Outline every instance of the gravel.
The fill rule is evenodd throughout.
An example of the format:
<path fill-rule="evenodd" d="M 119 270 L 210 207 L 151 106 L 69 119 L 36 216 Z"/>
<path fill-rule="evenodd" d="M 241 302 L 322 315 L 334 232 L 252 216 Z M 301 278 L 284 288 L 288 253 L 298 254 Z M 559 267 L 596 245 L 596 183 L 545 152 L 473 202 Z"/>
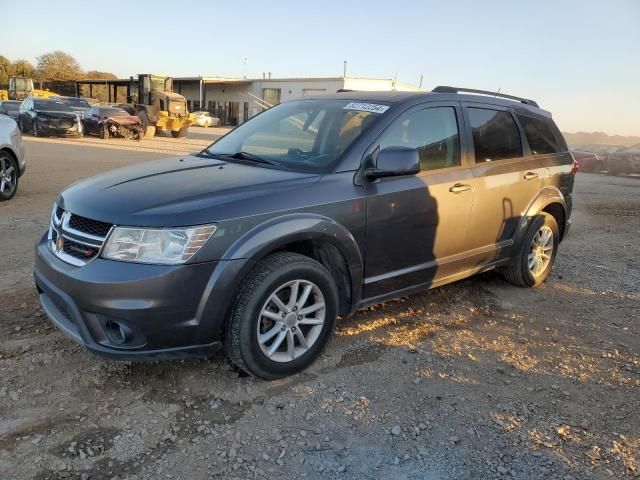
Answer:
<path fill-rule="evenodd" d="M 108 361 L 90 354 L 55 330 L 41 312 L 31 278 L 31 246 L 46 224 L 56 187 L 98 170 L 96 163 L 72 169 L 55 169 L 69 157 L 69 145 L 38 141 L 36 146 L 26 144 L 32 161 L 17 198 L 0 206 L 0 258 L 11 279 L 0 282 L 3 301 L 0 320 L 0 478 L 109 480 L 250 478 L 413 479 L 631 479 L 640 477 L 640 275 L 637 240 L 640 229 L 640 184 L 638 179 L 579 174 L 575 198 L 574 227 L 560 249 L 555 269 L 546 285 L 534 290 L 514 288 L 492 273 L 360 311 L 355 317 L 339 322 L 334 339 L 321 359 L 303 374 L 271 383 L 240 375 L 220 354 L 207 361 L 180 361 L 133 364 Z M 49 148 L 39 162 L 36 149 L 45 143 Z"/>

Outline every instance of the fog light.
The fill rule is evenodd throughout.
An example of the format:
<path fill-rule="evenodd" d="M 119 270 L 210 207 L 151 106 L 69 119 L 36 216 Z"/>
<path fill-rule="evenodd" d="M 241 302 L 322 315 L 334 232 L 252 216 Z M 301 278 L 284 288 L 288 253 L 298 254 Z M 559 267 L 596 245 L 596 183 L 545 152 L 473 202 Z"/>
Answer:
<path fill-rule="evenodd" d="M 105 333 L 108 338 L 112 343 L 116 344 L 121 345 L 125 343 L 130 339 L 131 335 L 131 331 L 126 327 L 115 321 L 108 321 L 105 325 Z"/>

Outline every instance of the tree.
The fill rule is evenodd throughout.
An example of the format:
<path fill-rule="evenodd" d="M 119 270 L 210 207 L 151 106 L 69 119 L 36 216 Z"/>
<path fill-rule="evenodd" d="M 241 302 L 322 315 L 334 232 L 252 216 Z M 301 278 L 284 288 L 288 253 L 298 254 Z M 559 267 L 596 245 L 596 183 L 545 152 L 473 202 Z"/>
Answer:
<path fill-rule="evenodd" d="M 108 80 L 117 79 L 117 76 L 114 74 L 109 72 L 105 72 L 93 70 L 85 72 L 85 77 L 89 79 L 104 79 Z"/>
<path fill-rule="evenodd" d="M 105 85 L 92 85 L 91 91 L 87 85 L 83 85 L 81 92 L 82 96 L 89 97 L 91 92 L 92 97 L 102 102 L 108 101 L 108 92 Z M 117 79 L 116 75 L 112 73 L 93 70 L 85 72 L 85 78 L 89 79 L 102 80 L 108 80 Z"/>
<path fill-rule="evenodd" d="M 9 78 L 13 73 L 13 68 L 11 62 L 4 56 L 0 55 L 0 84 L 6 84 L 9 82 Z"/>
<path fill-rule="evenodd" d="M 82 75 L 82 70 L 76 59 L 67 53 L 57 50 L 57 51 L 46 53 L 37 58 L 37 72 L 40 81 L 59 81 L 78 80 Z"/>
<path fill-rule="evenodd" d="M 36 72 L 34 67 L 31 63 L 24 59 L 18 59 L 13 62 L 13 74 L 17 76 L 22 76 L 33 79 L 36 77 Z"/>

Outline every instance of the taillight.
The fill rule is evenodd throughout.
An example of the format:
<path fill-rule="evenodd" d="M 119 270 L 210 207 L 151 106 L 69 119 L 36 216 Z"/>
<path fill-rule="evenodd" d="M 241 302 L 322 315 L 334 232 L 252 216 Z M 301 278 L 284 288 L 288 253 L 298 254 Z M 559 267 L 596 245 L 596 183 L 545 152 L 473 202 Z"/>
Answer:
<path fill-rule="evenodd" d="M 574 159 L 572 163 L 571 173 L 575 176 L 577 173 L 579 169 L 579 165 L 577 161 Z"/>

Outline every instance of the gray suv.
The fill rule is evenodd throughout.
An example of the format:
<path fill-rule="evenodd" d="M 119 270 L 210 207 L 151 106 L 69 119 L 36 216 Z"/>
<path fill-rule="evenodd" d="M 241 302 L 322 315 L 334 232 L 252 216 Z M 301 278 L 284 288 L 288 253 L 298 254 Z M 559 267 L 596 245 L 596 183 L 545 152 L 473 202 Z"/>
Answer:
<path fill-rule="evenodd" d="M 559 244 L 569 228 L 576 165 L 550 115 L 531 100 L 451 87 L 439 87 L 429 93 L 387 92 L 347 92 L 311 97 L 280 104 L 249 120 L 197 155 L 138 164 L 75 183 L 60 194 L 52 209 L 50 227 L 37 244 L 35 280 L 45 312 L 58 327 L 93 352 L 114 358 L 127 359 L 209 356 L 215 347 L 223 344 L 230 359 L 244 371 L 267 380 L 293 374 L 312 364 L 327 344 L 337 319 L 351 314 L 358 308 L 441 285 L 491 269 L 500 269 L 512 284 L 529 287 L 541 284 L 550 273 Z"/>

